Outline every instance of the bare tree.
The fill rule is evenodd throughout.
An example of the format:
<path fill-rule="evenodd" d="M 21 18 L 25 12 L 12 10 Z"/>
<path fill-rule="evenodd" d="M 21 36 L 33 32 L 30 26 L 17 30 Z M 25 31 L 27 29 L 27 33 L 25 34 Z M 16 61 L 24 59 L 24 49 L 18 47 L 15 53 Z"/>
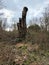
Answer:
<path fill-rule="evenodd" d="M 29 21 L 29 24 L 30 26 L 34 24 L 37 24 L 38 20 L 38 18 L 37 17 L 33 17 L 32 20 Z"/>
<path fill-rule="evenodd" d="M 42 31 L 44 31 L 45 26 L 44 23 L 44 19 L 45 18 L 41 17 L 39 19 L 41 30 Z"/>
<path fill-rule="evenodd" d="M 2 30 L 2 20 L 0 20 L 0 30 Z"/>
<path fill-rule="evenodd" d="M 13 26 L 12 24 L 13 28 L 14 32 L 17 28 L 17 24 L 14 20 Z"/>
<path fill-rule="evenodd" d="M 47 28 L 49 24 L 49 7 L 45 8 L 45 11 L 43 15 L 44 17 L 44 21 L 45 27 L 45 31 L 47 31 Z"/>

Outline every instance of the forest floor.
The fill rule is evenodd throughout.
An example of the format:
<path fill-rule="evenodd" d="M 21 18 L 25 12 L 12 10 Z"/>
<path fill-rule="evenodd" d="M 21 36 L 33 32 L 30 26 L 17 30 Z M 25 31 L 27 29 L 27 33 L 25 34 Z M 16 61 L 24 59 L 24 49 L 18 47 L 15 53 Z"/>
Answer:
<path fill-rule="evenodd" d="M 37 44 L 30 44 L 29 42 L 27 43 L 24 42 L 11 44 L 11 43 L 4 42 L 0 42 L 0 65 L 49 65 L 49 51 L 47 50 L 42 50 L 40 49 L 40 45 L 36 43 Z"/>

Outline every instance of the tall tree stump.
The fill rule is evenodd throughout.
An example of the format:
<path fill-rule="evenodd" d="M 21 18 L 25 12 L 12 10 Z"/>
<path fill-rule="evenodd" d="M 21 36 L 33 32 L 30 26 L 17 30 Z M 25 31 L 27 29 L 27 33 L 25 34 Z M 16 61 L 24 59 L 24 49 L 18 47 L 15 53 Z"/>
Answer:
<path fill-rule="evenodd" d="M 17 23 L 19 35 L 19 38 L 24 38 L 25 39 L 27 31 L 26 21 L 26 17 L 28 9 L 27 7 L 24 7 L 22 13 L 22 18 L 19 18 L 19 23 Z"/>

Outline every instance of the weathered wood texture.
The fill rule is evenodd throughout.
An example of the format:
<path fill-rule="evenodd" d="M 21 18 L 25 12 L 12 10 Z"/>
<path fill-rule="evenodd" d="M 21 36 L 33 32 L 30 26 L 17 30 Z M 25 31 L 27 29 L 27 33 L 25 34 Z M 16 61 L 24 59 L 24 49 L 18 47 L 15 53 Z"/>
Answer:
<path fill-rule="evenodd" d="M 19 38 L 25 38 L 26 36 L 27 30 L 26 21 L 26 17 L 28 9 L 27 7 L 24 7 L 22 13 L 22 18 L 19 18 L 19 23 L 17 23 L 19 35 Z"/>

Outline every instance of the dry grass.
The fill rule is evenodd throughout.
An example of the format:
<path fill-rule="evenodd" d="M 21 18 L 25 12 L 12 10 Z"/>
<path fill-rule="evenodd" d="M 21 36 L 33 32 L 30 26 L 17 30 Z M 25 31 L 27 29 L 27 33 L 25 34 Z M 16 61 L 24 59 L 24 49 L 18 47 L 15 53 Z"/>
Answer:
<path fill-rule="evenodd" d="M 14 64 L 17 65 L 17 64 L 22 65 L 48 65 L 49 63 L 49 43 L 48 45 L 49 41 L 49 33 L 47 32 L 43 32 L 29 31 L 27 34 L 26 39 L 22 41 L 19 43 L 15 42 L 20 40 L 17 39 L 15 38 L 17 38 L 18 34 L 17 36 L 16 32 L 4 32 L 6 31 L 2 32 L 2 34 L 0 31 L 0 65 L 10 65 Z M 12 41 L 14 40 L 16 39 L 17 40 L 16 41 Z"/>

